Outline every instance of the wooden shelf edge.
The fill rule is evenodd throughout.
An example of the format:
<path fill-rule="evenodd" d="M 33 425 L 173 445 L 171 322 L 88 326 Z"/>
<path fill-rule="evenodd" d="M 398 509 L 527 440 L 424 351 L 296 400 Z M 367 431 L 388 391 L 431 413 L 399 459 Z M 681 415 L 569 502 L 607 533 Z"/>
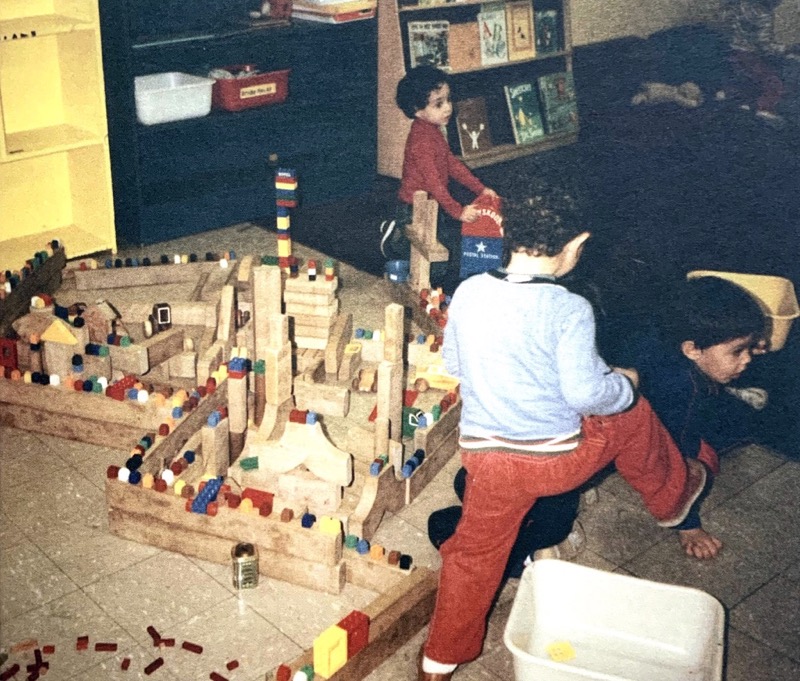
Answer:
<path fill-rule="evenodd" d="M 482 154 L 474 156 L 461 157 L 462 161 L 470 168 L 478 168 L 501 162 L 515 159 L 553 149 L 574 143 L 578 138 L 578 132 L 547 135 L 533 143 L 521 145 L 511 144 L 499 145 L 494 147 Z"/>

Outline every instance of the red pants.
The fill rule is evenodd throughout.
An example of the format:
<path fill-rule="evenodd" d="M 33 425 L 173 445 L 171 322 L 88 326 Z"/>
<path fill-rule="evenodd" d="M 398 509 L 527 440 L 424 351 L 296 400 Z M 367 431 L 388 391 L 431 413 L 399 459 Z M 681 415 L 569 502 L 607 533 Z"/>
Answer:
<path fill-rule="evenodd" d="M 583 423 L 583 439 L 575 451 L 558 455 L 522 455 L 500 451 L 476 453 L 462 450 L 462 462 L 468 473 L 462 518 L 454 535 L 441 546 L 442 565 L 436 602 L 424 654 L 432 660 L 447 664 L 458 664 L 474 660 L 480 653 L 485 633 L 486 619 L 522 520 L 537 498 L 560 494 L 576 488 L 613 461 L 619 473 L 640 495 L 651 514 L 660 521 L 672 519 L 686 501 L 687 473 L 686 462 L 647 401 L 642 397 L 630 411 L 611 416 L 586 418 Z"/>
<path fill-rule="evenodd" d="M 769 62 L 757 54 L 741 50 L 733 50 L 730 59 L 733 65 L 750 83 L 754 89 L 753 95 L 756 99 L 756 110 L 774 113 L 776 106 L 784 94 L 784 84 L 778 72 Z"/>

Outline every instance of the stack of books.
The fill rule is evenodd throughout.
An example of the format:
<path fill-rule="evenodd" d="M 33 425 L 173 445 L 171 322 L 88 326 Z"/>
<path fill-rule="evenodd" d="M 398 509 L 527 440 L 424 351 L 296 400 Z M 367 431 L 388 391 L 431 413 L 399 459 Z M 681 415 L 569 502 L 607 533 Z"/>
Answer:
<path fill-rule="evenodd" d="M 365 19 L 375 18 L 377 0 L 293 0 L 292 11 L 292 19 L 313 21 L 336 24 Z"/>

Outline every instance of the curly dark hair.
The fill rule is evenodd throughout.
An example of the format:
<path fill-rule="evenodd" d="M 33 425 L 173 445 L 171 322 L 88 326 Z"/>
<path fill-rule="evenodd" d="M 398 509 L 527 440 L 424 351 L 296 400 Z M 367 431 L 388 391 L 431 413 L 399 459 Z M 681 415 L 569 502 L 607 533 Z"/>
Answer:
<path fill-rule="evenodd" d="M 449 79 L 446 73 L 434 67 L 427 65 L 423 65 L 411 69 L 400 81 L 397 86 L 396 97 L 397 105 L 409 119 L 414 119 L 416 112 L 426 108 L 431 93 L 437 90 L 444 84 L 449 84 Z"/>
<path fill-rule="evenodd" d="M 516 192 L 504 202 L 503 216 L 504 242 L 504 261 L 506 265 L 512 252 L 524 250 L 531 255 L 551 257 L 561 252 L 566 245 L 576 237 L 586 231 L 578 202 L 572 194 L 557 186 L 529 187 L 525 193 Z"/>

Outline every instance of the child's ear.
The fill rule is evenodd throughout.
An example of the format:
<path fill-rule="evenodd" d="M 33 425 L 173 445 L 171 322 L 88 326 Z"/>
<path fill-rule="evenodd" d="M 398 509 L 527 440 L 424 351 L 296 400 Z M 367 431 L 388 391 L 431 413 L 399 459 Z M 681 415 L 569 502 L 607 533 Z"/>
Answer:
<path fill-rule="evenodd" d="M 681 342 L 681 350 L 684 355 L 690 360 L 695 361 L 699 358 L 702 352 L 696 345 L 694 342 L 695 341 L 688 340 Z"/>

